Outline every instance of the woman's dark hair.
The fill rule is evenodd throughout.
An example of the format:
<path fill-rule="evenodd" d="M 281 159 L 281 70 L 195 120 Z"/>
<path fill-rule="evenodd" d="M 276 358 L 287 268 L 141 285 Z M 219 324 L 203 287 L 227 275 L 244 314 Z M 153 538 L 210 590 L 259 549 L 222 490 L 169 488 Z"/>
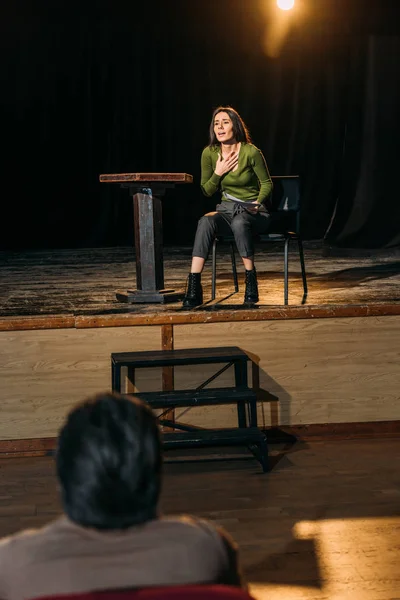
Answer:
<path fill-rule="evenodd" d="M 147 521 L 157 516 L 157 507 L 160 490 L 162 460 L 161 439 L 155 416 L 148 405 L 138 399 L 125 397 L 115 393 L 104 393 L 85 400 L 70 412 L 60 432 L 56 457 L 57 473 L 61 486 L 64 510 L 70 519 L 83 526 L 101 529 L 121 529 Z"/>
<path fill-rule="evenodd" d="M 221 112 L 224 112 L 228 114 L 232 122 L 233 128 L 233 134 L 237 142 L 251 143 L 251 138 L 247 127 L 237 111 L 229 106 L 218 106 L 213 112 L 209 132 L 209 147 L 220 145 L 220 142 L 218 141 L 214 131 L 214 123 L 216 115 Z"/>

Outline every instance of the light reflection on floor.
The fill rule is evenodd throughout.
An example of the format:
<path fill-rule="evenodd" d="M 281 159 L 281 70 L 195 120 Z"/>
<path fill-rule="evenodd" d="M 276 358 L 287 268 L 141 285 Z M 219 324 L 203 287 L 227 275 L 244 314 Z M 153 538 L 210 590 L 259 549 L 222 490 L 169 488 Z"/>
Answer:
<path fill-rule="evenodd" d="M 293 537 L 299 540 L 312 540 L 314 545 L 319 575 L 318 580 L 306 582 L 302 580 L 301 568 L 295 578 L 299 580 L 299 585 L 258 584 L 250 581 L 251 591 L 257 600 L 348 600 L 400 600 L 400 517 L 336 519 L 311 522 L 305 521 L 297 523 L 293 529 Z"/>

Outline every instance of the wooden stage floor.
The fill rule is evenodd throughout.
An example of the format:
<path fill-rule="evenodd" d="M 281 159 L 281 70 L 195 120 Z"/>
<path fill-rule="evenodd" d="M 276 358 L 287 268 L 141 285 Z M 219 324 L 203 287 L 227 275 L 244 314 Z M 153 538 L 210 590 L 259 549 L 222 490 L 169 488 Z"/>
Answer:
<path fill-rule="evenodd" d="M 255 459 L 211 462 L 184 462 L 166 465 L 161 506 L 166 514 L 191 513 L 210 519 L 223 526 L 238 542 L 245 576 L 257 600 L 386 600 L 399 598 L 400 526 L 399 500 L 400 494 L 400 439 L 378 439 L 372 440 L 311 442 L 272 447 L 273 471 L 263 475 Z M 40 526 L 59 515 L 60 507 L 52 457 L 0 459 L 0 537 L 21 529 Z"/>
<path fill-rule="evenodd" d="M 346 316 L 369 315 L 372 307 L 376 314 L 400 314 L 400 249 L 351 253 L 326 251 L 321 242 L 305 242 L 305 257 L 309 291 L 304 304 L 298 256 L 293 246 L 290 257 L 289 307 L 283 307 L 283 255 L 282 246 L 277 247 L 270 245 L 258 249 L 256 261 L 259 279 L 260 301 L 254 310 L 243 307 L 243 267 L 238 263 L 240 292 L 234 294 L 230 264 L 229 247 L 220 245 L 217 269 L 217 299 L 211 303 L 211 266 L 207 264 L 203 277 L 205 304 L 191 311 L 183 311 L 180 302 L 164 304 L 128 305 L 116 301 L 115 292 L 136 288 L 134 252 L 132 248 L 60 249 L 42 251 L 0 252 L 0 328 L 12 328 L 13 320 L 25 317 L 58 317 L 58 327 L 74 319 L 94 316 L 114 320 L 108 324 L 119 325 L 118 317 L 129 317 L 129 324 L 152 323 L 152 319 L 168 319 L 172 322 L 193 322 L 211 318 L 227 320 L 234 315 L 238 319 L 280 318 L 326 316 Z M 183 292 L 190 263 L 191 247 L 168 247 L 164 249 L 165 265 L 165 287 Z"/>

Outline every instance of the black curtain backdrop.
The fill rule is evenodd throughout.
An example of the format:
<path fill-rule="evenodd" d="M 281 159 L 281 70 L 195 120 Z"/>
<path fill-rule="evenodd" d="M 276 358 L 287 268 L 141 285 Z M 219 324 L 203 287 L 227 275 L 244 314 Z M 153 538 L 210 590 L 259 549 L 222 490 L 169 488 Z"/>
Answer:
<path fill-rule="evenodd" d="M 331 225 L 328 229 L 326 239 L 334 244 L 343 246 L 376 248 L 399 245 L 400 241 L 400 201 L 396 183 L 400 165 L 400 71 L 398 67 L 400 63 L 400 38 L 392 36 L 370 36 L 363 52 L 363 67 L 358 85 L 362 87 L 363 93 L 361 97 L 351 88 L 351 107 L 346 124 L 342 160 L 339 171 L 340 181 L 337 201 Z"/>
<path fill-rule="evenodd" d="M 77 3 L 60 2 L 15 2 L 1 8 L 2 102 L 2 169 L 1 248 L 6 249 L 131 245 L 133 238 L 132 206 L 127 192 L 114 185 L 98 183 L 99 174 L 135 171 L 186 172 L 194 175 L 195 185 L 175 187 L 164 200 L 164 243 L 191 245 L 199 216 L 215 206 L 215 199 L 204 198 L 199 189 L 200 153 L 207 140 L 211 111 L 219 104 L 232 104 L 248 123 L 255 144 L 263 150 L 272 174 L 300 174 L 303 185 L 302 231 L 306 239 L 325 239 L 331 245 L 379 249 L 400 244 L 400 208 L 395 181 L 400 165 L 399 141 L 400 137 L 400 39 L 397 34 L 398 3 L 371 0 L 367 14 L 362 11 L 364 2 L 345 0 L 304 0 L 277 57 L 267 57 L 263 44 L 267 25 L 274 27 L 272 17 L 266 22 L 262 6 L 274 0 L 159 0 L 147 3 L 110 1 L 97 2 L 93 11 Z"/>

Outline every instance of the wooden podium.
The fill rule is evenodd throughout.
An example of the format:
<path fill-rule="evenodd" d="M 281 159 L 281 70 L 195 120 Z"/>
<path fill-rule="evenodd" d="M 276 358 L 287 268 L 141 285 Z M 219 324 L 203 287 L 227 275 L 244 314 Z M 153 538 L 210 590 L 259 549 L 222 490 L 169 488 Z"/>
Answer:
<path fill-rule="evenodd" d="M 162 303 L 178 300 L 183 294 L 164 288 L 163 242 L 162 225 L 162 204 L 161 200 L 167 188 L 173 188 L 176 184 L 193 183 L 193 176 L 185 173 L 122 173 L 120 174 L 102 174 L 99 178 L 102 183 L 118 183 L 123 188 L 127 188 L 133 197 L 134 211 L 134 229 L 136 256 L 136 290 L 130 290 L 116 294 L 117 299 L 122 302 L 133 303 Z"/>

